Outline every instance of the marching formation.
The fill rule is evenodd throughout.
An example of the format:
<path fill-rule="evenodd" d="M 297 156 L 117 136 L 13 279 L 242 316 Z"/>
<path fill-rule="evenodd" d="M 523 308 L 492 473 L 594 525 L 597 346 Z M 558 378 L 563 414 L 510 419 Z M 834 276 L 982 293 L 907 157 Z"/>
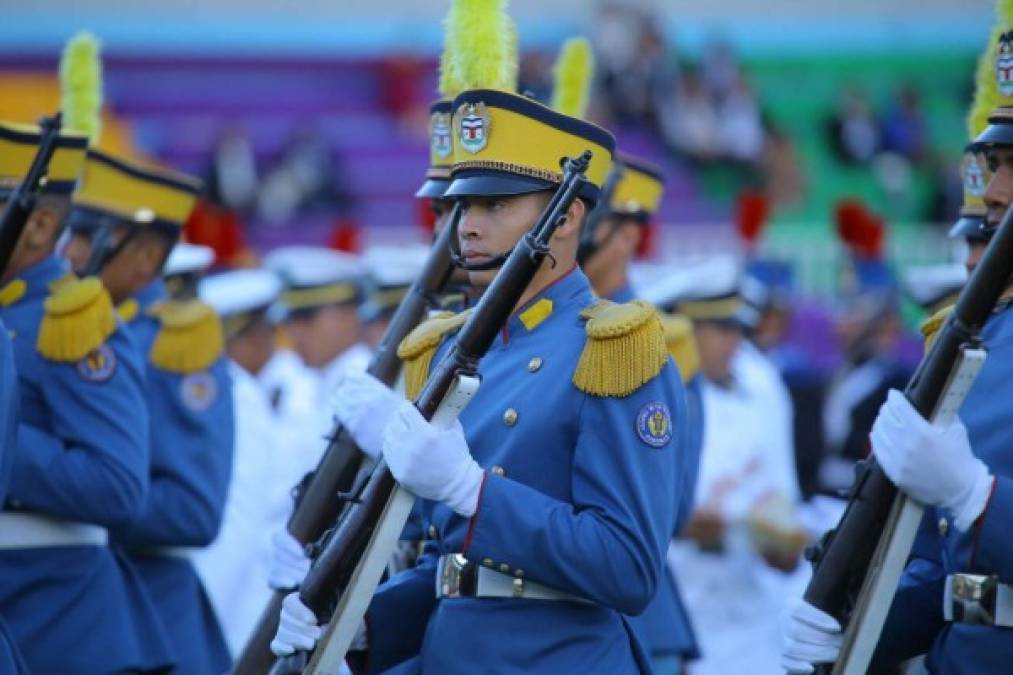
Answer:
<path fill-rule="evenodd" d="M 912 270 L 899 282 L 882 256 L 883 223 L 858 202 L 842 202 L 834 214 L 848 262 L 836 319 L 844 360 L 818 394 L 801 360 L 782 340 L 793 305 L 791 268 L 756 252 L 763 207 L 746 196 L 739 207 L 743 252 L 639 264 L 666 186 L 662 169 L 622 151 L 612 133 L 586 120 L 593 60 L 587 40 L 573 38 L 562 47 L 550 105 L 518 91 L 517 34 L 504 0 L 453 0 L 446 20 L 438 99 L 430 108 L 430 162 L 416 195 L 435 215 L 429 245 L 370 247 L 361 255 L 313 246 L 275 247 L 256 267 L 217 269 L 212 250 L 183 240 L 202 185 L 189 175 L 99 149 L 101 82 L 97 41 L 85 33 L 68 43 L 61 66 L 62 110 L 38 124 L 0 123 L 0 673 L 438 673 L 807 673 L 1003 673 L 1013 657 L 1013 554 L 1006 526 L 1013 517 L 1013 486 L 1005 414 L 1013 266 L 1013 88 L 1013 3 L 1004 0 L 979 69 L 964 166 L 965 202 L 950 236 L 968 243 L 968 265 Z M 901 287 L 927 311 L 925 356 L 916 371 L 894 357 Z M 813 434 L 821 452 L 799 452 Z"/>

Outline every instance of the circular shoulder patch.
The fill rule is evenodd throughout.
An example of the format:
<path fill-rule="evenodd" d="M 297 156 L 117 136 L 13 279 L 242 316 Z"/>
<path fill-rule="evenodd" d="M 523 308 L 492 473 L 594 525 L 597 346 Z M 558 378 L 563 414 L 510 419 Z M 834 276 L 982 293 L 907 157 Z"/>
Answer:
<path fill-rule="evenodd" d="M 76 365 L 77 372 L 83 380 L 94 382 L 103 382 L 109 379 L 115 371 L 117 363 L 115 353 L 107 344 L 103 344 L 78 361 Z"/>
<path fill-rule="evenodd" d="M 184 376 L 180 383 L 182 401 L 189 410 L 196 412 L 203 412 L 210 408 L 216 400 L 217 394 L 217 382 L 209 372 L 199 372 Z"/>
<path fill-rule="evenodd" d="M 672 438 L 672 425 L 671 416 L 667 407 L 663 402 L 653 401 L 643 406 L 637 416 L 636 428 L 639 438 L 647 445 L 656 448 L 660 448 L 667 444 Z"/>

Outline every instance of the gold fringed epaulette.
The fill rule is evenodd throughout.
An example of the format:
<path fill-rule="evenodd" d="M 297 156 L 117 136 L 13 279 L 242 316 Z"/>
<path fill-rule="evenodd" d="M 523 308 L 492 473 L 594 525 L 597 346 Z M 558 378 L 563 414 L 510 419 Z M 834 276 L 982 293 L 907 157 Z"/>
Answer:
<path fill-rule="evenodd" d="M 466 310 L 459 313 L 443 312 L 436 314 L 413 329 L 400 343 L 397 354 L 404 364 L 404 372 L 405 394 L 408 399 L 413 400 L 418 396 L 427 381 L 432 359 L 445 336 L 459 329 L 465 323 L 472 310 Z"/>
<path fill-rule="evenodd" d="M 76 362 L 103 345 L 108 338 L 116 329 L 116 318 L 112 302 L 108 292 L 97 277 L 89 277 L 59 284 L 44 303 L 44 315 L 41 322 L 36 345 L 40 354 L 50 360 L 60 362 Z"/>
<path fill-rule="evenodd" d="M 170 301 L 160 305 L 155 315 L 161 323 L 161 327 L 153 343 L 149 356 L 152 364 L 165 371 L 181 374 L 187 374 L 208 369 L 221 355 L 224 349 L 224 339 L 221 320 L 212 307 L 196 299 L 181 301 Z"/>
<path fill-rule="evenodd" d="M 692 321 L 686 316 L 679 314 L 667 314 L 659 312 L 664 332 L 665 342 L 669 353 L 677 365 L 683 382 L 687 382 L 699 372 L 700 358 L 693 330 Z"/>
<path fill-rule="evenodd" d="M 949 305 L 939 310 L 923 321 L 920 327 L 920 331 L 924 338 L 924 349 L 927 353 L 932 345 L 938 332 L 953 311 L 955 305 Z"/>
<path fill-rule="evenodd" d="M 588 319 L 585 327 L 588 339 L 573 376 L 573 384 L 582 391 L 597 396 L 623 397 L 629 395 L 660 372 L 669 356 L 660 319 L 654 307 L 647 302 L 635 300 L 624 305 L 603 301 L 585 310 L 581 315 Z"/>

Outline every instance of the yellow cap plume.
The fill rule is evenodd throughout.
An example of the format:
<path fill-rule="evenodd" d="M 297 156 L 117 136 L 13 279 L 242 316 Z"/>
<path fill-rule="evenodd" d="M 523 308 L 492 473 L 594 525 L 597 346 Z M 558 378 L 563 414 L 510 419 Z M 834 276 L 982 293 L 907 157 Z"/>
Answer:
<path fill-rule="evenodd" d="M 512 92 L 516 87 L 517 59 L 515 48 L 515 40 L 511 39 L 510 21 L 506 11 L 506 0 L 454 0 L 446 21 L 447 36 L 449 41 L 451 70 L 460 83 L 462 90 L 479 89 L 495 89 Z"/>
<path fill-rule="evenodd" d="M 997 7 L 997 17 L 1001 28 L 1008 29 L 1013 27 L 1013 1 L 1009 0 L 999 0 Z"/>
<path fill-rule="evenodd" d="M 97 142 L 101 128 L 102 82 L 102 73 L 100 57 L 100 45 L 95 36 L 87 32 L 81 32 L 74 36 L 67 44 L 63 52 L 60 64 L 61 108 L 63 113 L 63 128 L 84 133 L 88 135 L 92 144 Z"/>
<path fill-rule="evenodd" d="M 974 98 L 967 120 L 969 139 L 973 140 L 988 126 L 988 117 L 1000 104 L 1000 98 L 995 73 L 995 60 L 1000 36 L 1003 31 L 1003 27 L 997 26 L 990 33 L 988 47 L 978 60 L 975 75 L 976 84 Z"/>
<path fill-rule="evenodd" d="M 571 38 L 564 42 L 554 68 L 554 87 L 551 107 L 560 113 L 581 119 L 585 116 L 589 102 L 594 65 L 594 57 L 589 41 L 585 38 Z"/>

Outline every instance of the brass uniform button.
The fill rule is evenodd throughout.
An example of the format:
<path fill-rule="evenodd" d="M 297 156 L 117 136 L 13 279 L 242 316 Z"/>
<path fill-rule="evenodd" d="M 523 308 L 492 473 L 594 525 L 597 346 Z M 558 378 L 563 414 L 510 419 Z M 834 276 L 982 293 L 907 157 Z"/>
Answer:
<path fill-rule="evenodd" d="M 499 571 L 502 573 L 507 574 L 510 572 L 510 568 L 508 564 L 503 563 L 499 565 Z"/>
<path fill-rule="evenodd" d="M 505 470 L 500 466 L 493 466 L 490 470 L 491 473 L 497 476 L 505 476 Z"/>
<path fill-rule="evenodd" d="M 437 531 L 434 525 L 430 525 L 428 529 L 428 534 L 429 538 L 435 540 L 437 537 Z"/>
<path fill-rule="evenodd" d="M 482 560 L 482 565 L 486 567 L 493 567 L 493 560 L 490 558 L 486 558 Z"/>
<path fill-rule="evenodd" d="M 508 408 L 503 414 L 502 421 L 508 426 L 512 426 L 516 424 L 518 418 L 518 414 L 516 410 L 512 408 Z"/>
<path fill-rule="evenodd" d="M 949 528 L 949 523 L 945 517 L 939 519 L 938 525 L 938 529 L 940 536 L 945 537 L 947 536 Z"/>
<path fill-rule="evenodd" d="M 541 367 L 544 361 L 539 357 L 533 357 L 528 364 L 528 371 L 531 373 L 537 372 Z"/>

